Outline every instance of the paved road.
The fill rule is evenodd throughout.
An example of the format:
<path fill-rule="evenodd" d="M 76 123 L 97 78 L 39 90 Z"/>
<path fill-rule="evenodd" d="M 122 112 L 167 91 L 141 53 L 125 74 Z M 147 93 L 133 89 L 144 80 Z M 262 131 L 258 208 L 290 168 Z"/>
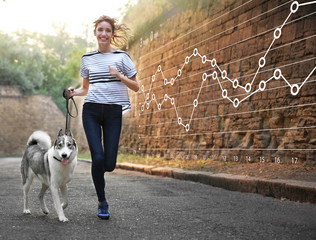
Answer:
<path fill-rule="evenodd" d="M 20 172 L 19 171 L 20 159 L 12 158 L 1 158 L 0 163 L 0 175 L 1 189 L 0 216 L 1 222 L 0 239 L 161 239 L 305 239 L 315 239 L 316 233 L 316 205 L 289 201 L 284 201 L 255 194 L 248 194 L 229 191 L 198 183 L 145 175 L 137 172 L 117 170 L 113 173 L 106 175 L 108 198 L 110 206 L 111 219 L 107 221 L 98 219 L 96 215 L 96 199 L 90 174 L 90 164 L 80 162 L 75 171 L 75 177 L 69 185 L 69 196 L 70 204 L 65 213 L 71 222 L 65 223 L 60 223 L 54 210 L 50 192 L 47 196 L 47 205 L 51 212 L 47 216 L 40 212 L 37 196 L 39 192 L 40 185 L 38 181 L 34 182 L 30 195 L 31 202 L 30 207 L 32 215 L 23 215 L 23 201 Z"/>

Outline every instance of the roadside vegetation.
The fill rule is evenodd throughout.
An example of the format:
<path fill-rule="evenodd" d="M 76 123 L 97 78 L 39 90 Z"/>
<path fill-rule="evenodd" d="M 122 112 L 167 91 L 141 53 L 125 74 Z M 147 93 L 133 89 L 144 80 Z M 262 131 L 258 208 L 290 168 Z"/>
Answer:
<path fill-rule="evenodd" d="M 267 179 L 285 179 L 300 180 L 312 182 L 316 182 L 316 166 L 307 166 L 303 163 L 293 164 L 279 164 L 271 162 L 267 163 L 254 162 L 250 163 L 245 163 L 230 161 L 220 161 L 217 159 L 181 159 L 177 158 L 171 159 L 166 159 L 162 157 L 143 156 L 132 154 L 119 153 L 117 159 L 117 163 L 128 163 L 148 165 L 150 166 L 157 167 L 179 168 L 181 169 L 199 171 L 213 173 L 223 173 L 237 175 L 242 175 L 252 177 L 257 177 Z M 90 154 L 79 154 L 78 159 L 87 159 L 91 160 Z"/>
<path fill-rule="evenodd" d="M 60 108 L 65 112 L 65 105 L 62 96 L 63 89 L 72 85 L 78 83 L 81 57 L 85 53 L 89 43 L 84 39 L 77 37 L 72 37 L 65 30 L 64 26 L 55 26 L 55 35 L 47 35 L 31 32 L 25 30 L 11 34 L 6 34 L 0 31 L 0 85 L 18 86 L 23 94 L 46 94 L 51 95 Z"/>

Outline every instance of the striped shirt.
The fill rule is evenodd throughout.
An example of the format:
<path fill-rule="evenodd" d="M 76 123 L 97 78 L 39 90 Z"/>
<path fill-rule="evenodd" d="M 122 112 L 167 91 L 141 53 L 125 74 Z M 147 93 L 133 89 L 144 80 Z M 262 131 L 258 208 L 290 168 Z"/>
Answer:
<path fill-rule="evenodd" d="M 122 105 L 123 112 L 127 110 L 131 109 L 127 86 L 120 80 L 113 76 L 109 72 L 109 66 L 116 67 L 119 72 L 129 78 L 133 77 L 137 74 L 135 66 L 130 56 L 125 52 L 121 50 L 116 50 L 111 53 L 103 53 L 98 51 L 94 51 L 83 55 L 81 61 L 81 66 L 80 75 L 84 78 L 89 78 L 89 90 L 84 102 L 98 103 L 105 104 L 115 104 Z"/>

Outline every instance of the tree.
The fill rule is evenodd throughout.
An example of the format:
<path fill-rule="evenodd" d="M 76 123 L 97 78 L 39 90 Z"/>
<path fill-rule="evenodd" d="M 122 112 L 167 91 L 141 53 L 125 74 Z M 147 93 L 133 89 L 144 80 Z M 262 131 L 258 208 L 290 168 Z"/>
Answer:
<path fill-rule="evenodd" d="M 82 55 L 86 52 L 87 41 L 78 37 L 74 38 L 70 38 L 69 34 L 64 31 L 64 28 L 60 28 L 59 32 L 56 36 L 52 35 L 46 35 L 35 33 L 31 33 L 24 30 L 11 35 L 4 34 L 0 32 L 0 85 L 13 85 L 18 86 L 22 89 L 24 93 L 41 93 L 51 95 L 61 109 L 65 111 L 65 105 L 62 96 L 63 89 L 75 84 L 79 79 L 80 64 Z"/>
<path fill-rule="evenodd" d="M 31 44 L 25 43 L 25 39 L 21 39 L 17 36 L 15 39 L 5 34 L 0 33 L 0 73 L 1 85 L 19 85 L 24 92 L 33 92 L 37 89 L 42 86 L 43 76 L 41 69 L 43 58 L 40 49 L 36 46 Z"/>

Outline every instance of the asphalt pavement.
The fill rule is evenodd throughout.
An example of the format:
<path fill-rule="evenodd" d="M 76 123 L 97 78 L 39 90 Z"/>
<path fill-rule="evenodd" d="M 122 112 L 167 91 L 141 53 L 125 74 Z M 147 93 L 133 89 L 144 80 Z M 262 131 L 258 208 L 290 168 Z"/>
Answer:
<path fill-rule="evenodd" d="M 85 162 L 79 162 L 76 168 L 73 180 L 68 184 L 69 196 L 69 205 L 64 214 L 69 220 L 68 224 L 59 222 L 53 204 L 50 192 L 46 195 L 47 205 L 50 211 L 47 216 L 40 211 L 38 196 L 40 189 L 39 181 L 35 181 L 30 192 L 30 205 L 31 215 L 23 215 L 23 197 L 20 172 L 20 158 L 0 158 L 0 175 L 1 187 L 0 216 L 1 222 L 0 239 L 163 239 L 305 239 L 315 239 L 316 233 L 316 205 L 314 204 L 283 200 L 252 193 L 243 193 L 236 191 L 231 191 L 196 182 L 179 180 L 171 178 L 150 175 L 140 172 L 117 169 L 112 173 L 106 173 L 106 187 L 107 197 L 110 207 L 111 220 L 102 220 L 97 217 L 97 200 L 90 173 L 90 164 Z"/>

